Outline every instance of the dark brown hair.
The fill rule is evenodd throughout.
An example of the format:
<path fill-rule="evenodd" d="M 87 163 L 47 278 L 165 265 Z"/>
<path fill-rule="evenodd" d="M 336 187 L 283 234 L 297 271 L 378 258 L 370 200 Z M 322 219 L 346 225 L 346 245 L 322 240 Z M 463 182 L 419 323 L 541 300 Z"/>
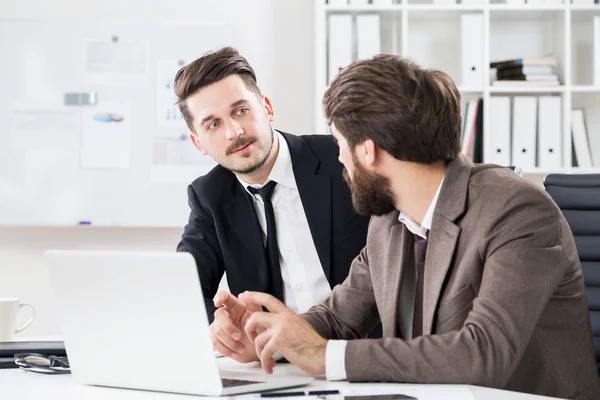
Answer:
<path fill-rule="evenodd" d="M 461 127 L 460 94 L 451 78 L 446 74 L 437 70 L 425 70 L 409 60 L 394 55 L 379 55 L 372 58 L 354 62 L 340 72 L 326 92 L 323 100 L 324 112 L 329 124 L 333 123 L 348 142 L 351 149 L 368 139 L 372 139 L 377 145 L 394 157 L 399 160 L 429 164 L 440 161 L 450 162 L 461 152 Z"/>
<path fill-rule="evenodd" d="M 231 47 L 225 47 L 215 51 L 211 51 L 206 53 L 201 57 L 191 63 L 180 69 L 176 75 L 174 84 L 175 92 L 178 100 L 177 103 L 190 130 L 194 133 L 193 124 L 193 118 L 189 111 L 186 102 L 188 98 L 199 90 L 207 86 L 217 82 L 232 75 L 239 75 L 245 83 L 247 88 L 261 97 L 261 93 L 257 85 L 256 74 L 245 58 L 239 54 L 237 50 Z"/>

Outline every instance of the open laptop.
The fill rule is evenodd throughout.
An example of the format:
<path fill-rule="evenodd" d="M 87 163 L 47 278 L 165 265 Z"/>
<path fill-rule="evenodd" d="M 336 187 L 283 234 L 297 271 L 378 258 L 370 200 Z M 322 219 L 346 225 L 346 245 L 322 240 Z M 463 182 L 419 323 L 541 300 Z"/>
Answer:
<path fill-rule="evenodd" d="M 261 374 L 219 371 L 214 352 L 204 302 L 195 262 L 190 253 L 144 253 L 77 251 L 51 251 L 44 253 L 55 295 L 59 321 L 74 380 L 84 384 L 213 396 L 228 395 L 306 385 L 314 380 L 310 377 L 286 377 Z"/>

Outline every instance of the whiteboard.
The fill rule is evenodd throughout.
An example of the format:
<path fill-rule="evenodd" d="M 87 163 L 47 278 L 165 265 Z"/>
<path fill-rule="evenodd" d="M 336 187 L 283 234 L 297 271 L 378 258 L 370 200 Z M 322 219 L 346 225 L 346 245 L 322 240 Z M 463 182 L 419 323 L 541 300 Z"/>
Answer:
<path fill-rule="evenodd" d="M 215 165 L 213 160 L 199 153 L 186 138 L 188 131 L 180 117 L 161 123 L 161 118 L 171 118 L 157 99 L 163 83 L 159 75 L 167 70 L 175 71 L 207 51 L 228 44 L 228 34 L 225 24 L 191 25 L 28 21 L 0 20 L 0 210 L 0 225 L 35 226 L 70 226 L 89 223 L 96 226 L 158 227 L 181 227 L 187 222 L 188 212 L 186 186 Z M 124 109 L 127 125 L 119 125 L 122 131 L 110 133 L 120 136 L 93 136 L 87 128 L 100 121 L 97 117 L 102 104 Z M 106 64 L 95 71 L 94 57 L 102 56 L 106 43 L 114 43 L 123 52 L 118 56 L 112 55 L 114 64 L 130 58 L 132 72 L 114 72 L 111 68 L 130 68 Z M 65 93 L 94 93 L 97 105 L 65 105 Z M 90 123 L 90 115 L 94 115 L 95 121 Z M 169 148 L 170 156 L 162 150 Z"/>

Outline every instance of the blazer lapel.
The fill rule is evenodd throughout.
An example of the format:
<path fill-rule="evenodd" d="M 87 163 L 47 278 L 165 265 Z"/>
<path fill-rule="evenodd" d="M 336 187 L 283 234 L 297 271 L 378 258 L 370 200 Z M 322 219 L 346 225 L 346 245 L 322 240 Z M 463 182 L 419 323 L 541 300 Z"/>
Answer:
<path fill-rule="evenodd" d="M 396 217 L 397 224 L 392 226 L 388 245 L 389 251 L 387 258 L 390 263 L 389 268 L 384 268 L 383 271 L 386 276 L 384 276 L 385 288 L 384 295 L 388 300 L 385 306 L 387 308 L 381 314 L 384 318 L 389 315 L 391 319 L 389 321 L 382 321 L 383 325 L 383 337 L 401 337 L 399 330 L 400 322 L 400 301 L 401 279 L 404 267 L 411 260 L 411 248 L 412 242 L 410 232 L 402 222 L 397 221 L 398 215 L 396 212 Z M 386 292 L 390 296 L 385 296 Z"/>
<path fill-rule="evenodd" d="M 447 273 L 448 273 L 458 239 L 460 232 L 460 227 L 446 220 L 440 220 L 438 224 L 432 227 L 429 239 L 426 257 L 424 277 L 423 308 L 423 334 L 428 335 L 432 333 L 432 325 L 437 305 Z"/>
<path fill-rule="evenodd" d="M 448 274 L 460 233 L 460 227 L 454 223 L 466 210 L 468 190 L 472 163 L 462 154 L 449 164 L 440 192 L 434 214 L 427 249 L 424 281 L 423 306 L 423 334 L 428 335 L 432 333 L 434 317 L 438 302 L 443 290 L 444 283 Z"/>
<path fill-rule="evenodd" d="M 288 144 L 292 161 L 294 174 L 300 196 L 313 240 L 326 277 L 331 283 L 331 229 L 332 221 L 331 198 L 331 177 L 318 174 L 319 160 L 314 154 L 306 142 L 300 137 L 288 134 L 282 133 Z"/>
<path fill-rule="evenodd" d="M 269 280 L 267 262 L 261 230 L 257 215 L 249 195 L 241 185 L 236 180 L 233 191 L 236 195 L 234 200 L 224 205 L 223 209 L 229 223 L 241 242 L 251 255 L 258 268 L 258 279 L 261 287 L 267 289 Z"/>

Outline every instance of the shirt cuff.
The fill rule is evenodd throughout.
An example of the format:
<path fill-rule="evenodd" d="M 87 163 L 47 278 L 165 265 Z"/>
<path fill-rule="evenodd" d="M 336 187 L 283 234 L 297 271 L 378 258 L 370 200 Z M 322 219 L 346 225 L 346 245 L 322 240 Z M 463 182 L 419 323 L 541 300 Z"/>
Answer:
<path fill-rule="evenodd" d="M 329 340 L 326 347 L 326 379 L 329 381 L 337 381 L 346 380 L 347 378 L 345 367 L 345 353 L 347 342 L 346 340 Z"/>

